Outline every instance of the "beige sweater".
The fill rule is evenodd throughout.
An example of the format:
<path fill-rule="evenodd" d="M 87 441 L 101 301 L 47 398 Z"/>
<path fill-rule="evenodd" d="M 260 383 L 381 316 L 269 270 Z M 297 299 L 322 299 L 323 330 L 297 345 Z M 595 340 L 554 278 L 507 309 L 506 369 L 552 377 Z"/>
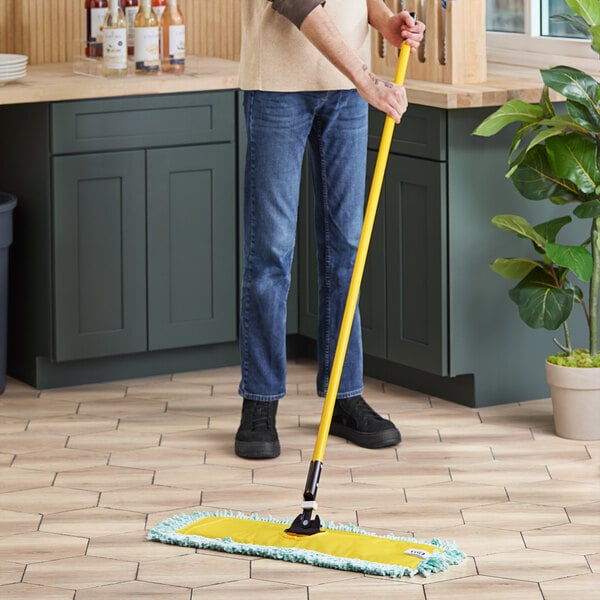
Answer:
<path fill-rule="evenodd" d="M 355 85 L 342 74 L 311 44 L 291 21 L 273 9 L 272 1 L 267 0 L 242 0 L 242 38 L 240 80 L 240 88 L 247 90 L 278 91 L 306 91 L 352 89 Z M 370 41 L 366 0 L 327 0 L 325 8 L 342 34 L 349 46 L 357 52 L 366 63 L 370 64 Z"/>

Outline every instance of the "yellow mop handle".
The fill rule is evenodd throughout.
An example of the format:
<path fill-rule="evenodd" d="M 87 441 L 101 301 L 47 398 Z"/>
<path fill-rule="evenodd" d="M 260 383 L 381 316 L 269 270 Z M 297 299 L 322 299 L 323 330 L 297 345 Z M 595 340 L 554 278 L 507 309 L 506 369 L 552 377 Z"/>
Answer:
<path fill-rule="evenodd" d="M 341 325 L 327 392 L 313 454 L 312 460 L 323 462 L 326 445 L 340 382 L 353 321 L 357 303 L 369 245 L 371 237 L 390 149 L 395 122 L 390 116 L 386 116 L 384 126 L 368 200 L 362 229 Z M 402 85 L 404 81 L 410 54 L 410 45 L 404 42 L 401 46 L 394 83 Z"/>

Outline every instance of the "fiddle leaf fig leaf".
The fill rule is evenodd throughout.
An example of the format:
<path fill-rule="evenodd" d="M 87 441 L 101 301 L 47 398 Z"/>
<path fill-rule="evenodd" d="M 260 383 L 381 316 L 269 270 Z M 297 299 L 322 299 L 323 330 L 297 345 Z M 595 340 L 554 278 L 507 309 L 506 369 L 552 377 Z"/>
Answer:
<path fill-rule="evenodd" d="M 600 3 L 596 0 L 566 0 L 567 4 L 575 14 L 581 17 L 590 25 L 600 25 Z"/>
<path fill-rule="evenodd" d="M 485 119 L 473 132 L 474 135 L 489 137 L 496 134 L 509 124 L 517 122 L 526 123 L 532 123 L 541 119 L 544 115 L 542 108 L 538 105 L 533 105 L 517 99 L 514 99 L 509 101 Z"/>
<path fill-rule="evenodd" d="M 515 233 L 532 241 L 537 246 L 541 248 L 545 248 L 545 240 L 534 228 L 527 220 L 522 217 L 515 215 L 496 215 L 491 220 L 492 224 L 501 229 Z"/>
<path fill-rule="evenodd" d="M 539 263 L 530 259 L 522 258 L 497 258 L 490 266 L 491 269 L 506 279 L 513 280 L 521 280 L 532 270 L 540 266 Z"/>
<path fill-rule="evenodd" d="M 588 137 L 583 137 L 575 133 L 572 133 L 546 139 L 546 148 L 548 160 L 552 170 L 558 178 L 566 179 L 572 182 L 585 194 L 593 194 L 600 181 L 600 173 L 597 162 L 597 146 L 595 141 Z"/>
<path fill-rule="evenodd" d="M 573 213 L 579 218 L 583 219 L 599 217 L 600 215 L 600 201 L 596 200 L 591 200 L 582 203 L 574 209 Z"/>
<path fill-rule="evenodd" d="M 562 267 L 568 268 L 582 281 L 590 281 L 593 270 L 593 259 L 591 253 L 585 248 L 581 246 L 570 246 L 560 245 L 553 243 L 546 244 L 546 253 L 549 259 L 554 263 Z"/>
<path fill-rule="evenodd" d="M 564 226 L 572 222 L 571 216 L 562 216 L 540 224 L 534 227 L 535 231 L 543 237 L 546 242 L 555 242 L 557 235 Z"/>

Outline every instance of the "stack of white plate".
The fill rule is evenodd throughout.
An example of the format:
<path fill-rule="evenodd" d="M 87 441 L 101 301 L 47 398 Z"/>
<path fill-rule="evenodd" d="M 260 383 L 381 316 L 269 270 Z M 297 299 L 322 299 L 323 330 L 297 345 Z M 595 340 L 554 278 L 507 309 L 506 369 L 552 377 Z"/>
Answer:
<path fill-rule="evenodd" d="M 12 54 L 0 54 L 0 85 L 7 83 L 25 76 L 26 74 L 28 57 L 24 55 Z"/>

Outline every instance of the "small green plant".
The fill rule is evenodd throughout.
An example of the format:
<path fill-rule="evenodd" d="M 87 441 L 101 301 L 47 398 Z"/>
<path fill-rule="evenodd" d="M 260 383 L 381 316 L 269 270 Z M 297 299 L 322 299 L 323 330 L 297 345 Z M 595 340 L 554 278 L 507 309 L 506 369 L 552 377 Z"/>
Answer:
<path fill-rule="evenodd" d="M 533 246 L 532 258 L 497 258 L 490 267 L 506 279 L 519 281 L 508 293 L 518 307 L 521 319 L 530 327 L 555 330 L 562 326 L 565 334 L 564 344 L 554 339 L 562 353 L 548 359 L 560 365 L 567 361 L 573 366 L 600 366 L 598 331 L 600 276 L 600 87 L 594 78 L 580 70 L 565 65 L 540 70 L 544 86 L 539 104 L 532 105 L 516 99 L 508 102 L 484 120 L 472 133 L 486 137 L 494 135 L 510 124 L 518 124 L 509 152 L 509 168 L 506 175 L 524 198 L 535 201 L 548 200 L 558 206 L 573 207 L 573 217 L 590 221 L 589 236 L 576 246 L 557 243 L 558 233 L 574 219 L 568 214 L 534 226 L 519 215 L 496 215 L 491 221 L 495 226 L 530 241 Z M 600 54 L 600 0 L 565 0 L 574 14 L 553 17 L 568 22 L 591 38 L 593 50 Z M 589 344 L 587 350 L 573 350 L 567 321 L 576 303 L 583 309 L 589 330 Z M 550 97 L 550 89 L 564 96 L 566 113 L 558 113 Z M 579 285 L 571 281 L 571 276 L 589 284 L 588 303 Z"/>

